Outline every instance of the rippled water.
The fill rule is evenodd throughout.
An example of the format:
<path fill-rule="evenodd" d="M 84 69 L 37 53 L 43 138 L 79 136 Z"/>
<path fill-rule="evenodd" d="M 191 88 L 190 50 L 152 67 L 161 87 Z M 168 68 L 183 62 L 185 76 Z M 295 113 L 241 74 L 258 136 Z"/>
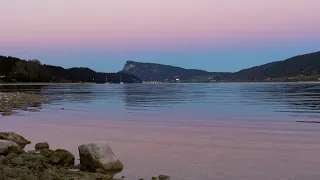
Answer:
<path fill-rule="evenodd" d="M 93 141 L 104 141 L 111 144 L 116 154 L 125 164 L 124 175 L 130 179 L 136 179 L 142 177 L 150 179 L 152 175 L 163 173 L 171 175 L 176 179 L 201 179 L 205 180 L 220 179 L 226 180 L 233 179 L 241 180 L 268 179 L 320 179 L 320 173 L 317 168 L 320 164 L 319 153 L 320 147 L 320 124 L 308 124 L 298 123 L 294 121 L 320 121 L 320 84 L 316 83 L 216 83 L 212 84 L 138 84 L 78 85 L 19 86 L 0 86 L 2 91 L 29 91 L 51 96 L 52 101 L 39 112 L 17 112 L 13 117 L 0 117 L 1 129 L 18 131 L 26 135 L 33 141 L 50 141 L 53 147 L 66 148 L 76 153 L 78 144 Z"/>
<path fill-rule="evenodd" d="M 53 109 L 61 107 L 73 110 L 83 111 L 97 115 L 103 115 L 107 114 L 119 118 L 137 115 L 158 115 L 187 120 L 206 120 L 210 121 L 215 119 L 212 117 L 229 117 L 223 120 L 233 120 L 230 116 L 240 120 L 244 116 L 262 116 L 267 121 L 280 121 L 292 116 L 298 118 L 318 119 L 320 111 L 320 84 L 316 83 L 230 83 L 215 84 L 167 84 L 151 85 L 147 84 L 103 85 L 60 85 L 38 86 L 10 86 L 2 86 L 3 91 L 8 90 L 31 91 L 51 96 L 52 104 L 48 107 Z M 260 120 L 254 118 L 252 120 Z M 279 119 L 272 118 L 279 117 Z"/>

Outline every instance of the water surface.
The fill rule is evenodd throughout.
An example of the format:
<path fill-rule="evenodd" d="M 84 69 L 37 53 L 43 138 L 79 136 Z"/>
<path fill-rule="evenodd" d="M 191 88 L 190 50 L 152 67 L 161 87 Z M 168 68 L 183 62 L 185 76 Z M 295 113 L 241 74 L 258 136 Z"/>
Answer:
<path fill-rule="evenodd" d="M 129 179 L 137 179 L 143 177 L 148 180 L 152 176 L 162 173 L 171 175 L 175 179 L 191 180 L 196 179 L 208 180 L 217 179 L 225 180 L 304 179 L 319 180 L 320 174 L 317 168 L 320 164 L 319 154 L 320 146 L 320 124 L 308 124 L 298 123 L 294 121 L 320 121 L 320 84 L 314 83 L 217 83 L 213 84 L 151 84 L 67 85 L 29 86 L 0 86 L 1 91 L 27 91 L 51 96 L 52 102 L 44 107 L 40 112 L 23 112 L 17 111 L 13 117 L 0 117 L 0 130 L 10 130 L 19 132 L 34 142 L 43 141 L 49 141 L 53 148 L 65 148 L 77 154 L 77 146 L 83 143 L 95 141 L 102 141 L 110 144 L 119 158 L 124 162 L 125 169 L 122 174 Z"/>

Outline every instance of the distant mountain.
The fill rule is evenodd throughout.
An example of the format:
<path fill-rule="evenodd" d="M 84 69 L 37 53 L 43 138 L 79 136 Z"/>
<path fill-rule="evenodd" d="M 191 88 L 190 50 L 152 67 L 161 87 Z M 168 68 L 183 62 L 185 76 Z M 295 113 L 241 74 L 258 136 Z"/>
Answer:
<path fill-rule="evenodd" d="M 125 83 L 140 83 L 144 81 L 176 82 L 177 78 L 181 82 L 193 82 L 232 81 L 232 82 L 253 81 L 318 81 L 320 77 L 320 51 L 318 52 L 293 57 L 286 60 L 274 62 L 242 70 L 238 72 L 231 73 L 223 72 L 210 72 L 194 69 L 187 69 L 173 66 L 151 63 L 146 63 L 131 61 L 127 61 L 122 71 L 115 73 L 106 73 L 96 72 L 88 68 L 83 67 L 66 69 L 58 66 L 45 65 L 41 64 L 39 60 L 30 60 L 28 61 L 13 57 L 0 56 L 0 82 L 4 81 L 7 82 L 86 82 L 105 83 L 107 81 L 111 83 L 119 83 L 121 81 Z"/>
<path fill-rule="evenodd" d="M 146 63 L 131 61 L 127 61 L 122 71 L 123 72 L 135 75 L 144 81 L 158 81 L 165 82 L 163 81 L 176 82 L 177 77 L 181 82 L 197 82 L 220 81 L 305 81 L 318 80 L 320 77 L 320 52 L 313 53 L 297 56 L 286 60 L 274 62 L 242 70 L 238 72 L 231 73 L 215 72 L 210 72 L 194 69 L 186 69 L 179 67 L 172 66 L 153 63 Z"/>
<path fill-rule="evenodd" d="M 211 78 L 220 79 L 224 77 L 228 77 L 232 73 L 223 73 L 213 72 L 215 73 L 204 71 L 205 70 L 189 69 L 184 69 L 184 68 L 167 65 L 158 64 L 154 63 L 146 63 L 131 61 L 127 61 L 122 71 L 123 72 L 135 75 L 141 79 L 143 81 L 161 81 L 176 82 L 176 78 L 177 79 L 184 81 L 192 81 L 192 78 L 196 79 L 199 78 L 203 79 L 203 77 L 207 77 Z"/>
<path fill-rule="evenodd" d="M 299 77 L 297 76 L 304 77 L 319 77 L 320 73 L 320 51 L 318 52 L 296 56 L 282 61 L 278 61 L 259 66 L 254 67 L 242 70 L 234 74 L 236 78 L 244 80 L 262 80 L 270 78 L 282 78 Z"/>
<path fill-rule="evenodd" d="M 122 83 L 141 83 L 140 79 L 134 75 L 129 74 L 121 72 L 117 73 L 106 73 L 96 72 L 88 68 L 82 68 L 84 67 L 66 69 L 58 66 L 42 65 L 39 60 L 30 60 L 28 61 L 13 57 L 0 56 L 0 81 L 11 82 L 86 82 L 105 83 L 107 79 L 108 83 L 119 83 L 121 79 Z"/>

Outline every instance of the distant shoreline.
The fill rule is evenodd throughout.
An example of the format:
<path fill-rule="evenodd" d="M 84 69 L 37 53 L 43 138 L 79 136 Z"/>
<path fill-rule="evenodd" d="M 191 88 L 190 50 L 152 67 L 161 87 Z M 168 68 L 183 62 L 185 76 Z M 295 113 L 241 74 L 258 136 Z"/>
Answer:
<path fill-rule="evenodd" d="M 90 83 L 91 82 L 85 83 L 52 83 L 38 82 L 40 83 L 36 82 L 38 83 L 26 82 L 28 83 L 0 83 L 0 86 L 7 85 L 54 85 L 69 84 L 73 84 L 75 85 L 80 84 L 78 85 L 83 84 L 98 84 L 96 83 L 92 83 L 94 82 Z"/>
<path fill-rule="evenodd" d="M 320 83 L 320 81 L 224 81 L 220 82 L 188 82 L 172 83 L 168 83 L 158 82 L 154 83 L 150 82 L 138 83 L 141 84 L 208 84 L 227 83 L 306 83 L 304 84 L 309 83 L 315 84 L 316 83 Z M 13 86 L 20 85 L 18 86 L 29 85 L 88 85 L 101 84 L 105 84 L 103 83 L 96 83 L 92 82 L 80 83 L 61 83 L 51 82 L 53 83 L 38 82 L 36 83 L 28 82 L 26 83 L 0 83 L 0 86 Z M 134 83 L 124 83 L 127 84 L 136 84 Z M 112 84 L 119 84 L 117 83 L 109 83 Z"/>

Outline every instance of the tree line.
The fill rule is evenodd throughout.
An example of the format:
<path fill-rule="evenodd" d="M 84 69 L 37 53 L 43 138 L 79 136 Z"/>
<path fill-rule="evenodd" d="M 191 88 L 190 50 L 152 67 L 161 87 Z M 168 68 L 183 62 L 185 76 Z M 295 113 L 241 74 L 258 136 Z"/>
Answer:
<path fill-rule="evenodd" d="M 137 77 L 133 75 L 126 73 L 119 72 L 117 73 L 109 73 L 95 72 L 95 71 L 85 67 L 81 67 L 66 69 L 62 67 L 43 64 L 37 59 L 29 60 L 21 60 L 21 59 L 9 56 L 0 56 L 0 72 L 1 80 L 7 82 L 62 82 L 62 83 L 66 82 L 70 83 L 75 82 L 83 82 L 106 83 L 107 81 L 110 83 L 118 83 L 121 81 L 125 83 L 141 83 L 141 80 Z"/>

